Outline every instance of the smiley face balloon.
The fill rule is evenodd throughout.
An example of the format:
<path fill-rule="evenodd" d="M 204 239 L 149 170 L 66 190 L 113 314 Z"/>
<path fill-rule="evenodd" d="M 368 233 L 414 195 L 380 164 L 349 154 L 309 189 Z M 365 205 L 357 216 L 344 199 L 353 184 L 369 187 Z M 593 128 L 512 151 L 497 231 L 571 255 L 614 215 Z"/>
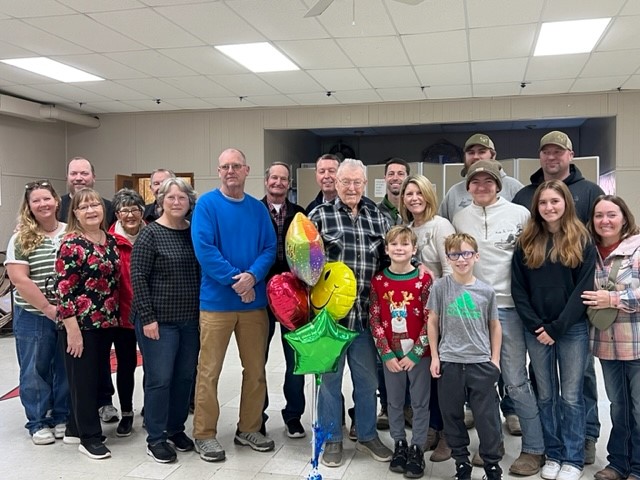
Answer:
<path fill-rule="evenodd" d="M 287 262 L 292 272 L 300 279 L 310 286 L 315 285 L 321 275 L 325 262 L 324 245 L 321 236 L 312 221 L 307 217 L 301 213 L 297 213 L 294 218 L 285 236 L 285 251 Z"/>
<path fill-rule="evenodd" d="M 318 281 L 311 290 L 310 295 L 310 302 L 314 313 L 319 314 L 322 309 L 326 308 L 327 312 L 337 321 L 345 317 L 353 306 L 356 297 L 357 285 L 355 276 L 352 270 L 342 262 L 327 262 Z"/>

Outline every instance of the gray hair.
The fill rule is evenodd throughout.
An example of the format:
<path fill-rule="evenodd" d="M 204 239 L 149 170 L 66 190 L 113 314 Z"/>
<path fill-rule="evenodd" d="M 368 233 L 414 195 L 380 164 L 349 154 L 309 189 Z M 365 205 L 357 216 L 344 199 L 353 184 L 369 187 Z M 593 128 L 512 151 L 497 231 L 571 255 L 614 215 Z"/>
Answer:
<path fill-rule="evenodd" d="M 133 190 L 128 188 L 124 188 L 116 192 L 112 200 L 113 209 L 116 213 L 124 207 L 137 206 L 140 210 L 144 210 L 144 201 L 140 194 Z"/>
<path fill-rule="evenodd" d="M 196 202 L 197 192 L 192 188 L 190 184 L 180 177 L 169 178 L 164 181 L 158 190 L 157 199 L 158 208 L 161 215 L 163 212 L 163 203 L 166 195 L 173 185 L 177 186 L 180 191 L 187 194 L 189 199 L 190 211 L 192 210 Z"/>
<path fill-rule="evenodd" d="M 288 173 L 288 179 L 290 182 L 291 178 L 291 166 L 288 164 L 284 162 L 276 161 L 271 164 L 265 171 L 265 179 L 266 181 L 269 177 L 271 168 L 275 166 L 282 166 L 286 168 Z"/>
<path fill-rule="evenodd" d="M 167 173 L 169 174 L 171 178 L 176 178 L 176 176 L 175 172 L 169 169 L 159 168 L 153 171 L 150 176 L 150 181 L 153 181 L 153 176 L 157 173 Z"/>
<path fill-rule="evenodd" d="M 337 176 L 339 176 L 344 169 L 349 169 L 358 168 L 362 170 L 365 181 L 367 178 L 367 168 L 361 160 L 349 158 L 345 158 L 340 164 L 337 170 Z"/>

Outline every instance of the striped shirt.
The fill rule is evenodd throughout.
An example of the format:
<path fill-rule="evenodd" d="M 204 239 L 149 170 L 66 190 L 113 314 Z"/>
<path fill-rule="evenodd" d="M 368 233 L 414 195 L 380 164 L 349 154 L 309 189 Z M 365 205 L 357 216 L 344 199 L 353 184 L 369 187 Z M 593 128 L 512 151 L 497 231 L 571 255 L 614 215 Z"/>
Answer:
<path fill-rule="evenodd" d="M 27 255 L 23 254 L 20 244 L 17 241 L 17 234 L 12 235 L 7 248 L 5 265 L 10 264 L 19 264 L 29 266 L 29 277 L 49 301 L 52 305 L 56 303 L 55 291 L 54 284 L 56 275 L 55 268 L 56 253 L 58 249 L 65 231 L 66 224 L 60 222 L 58 233 L 52 238 L 45 236 L 42 243 Z M 42 312 L 25 301 L 18 291 L 14 290 L 14 297 L 15 305 L 23 308 L 29 312 L 43 316 Z"/>

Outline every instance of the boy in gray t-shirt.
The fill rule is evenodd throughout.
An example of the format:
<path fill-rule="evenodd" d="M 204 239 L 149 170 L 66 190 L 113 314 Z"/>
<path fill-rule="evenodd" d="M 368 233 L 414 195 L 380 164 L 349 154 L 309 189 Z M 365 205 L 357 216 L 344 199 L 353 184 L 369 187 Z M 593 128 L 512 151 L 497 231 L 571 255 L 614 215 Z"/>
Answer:
<path fill-rule="evenodd" d="M 498 316 L 496 297 L 492 287 L 473 277 L 473 266 L 479 258 L 477 241 L 469 234 L 453 234 L 445 239 L 445 249 L 453 274 L 437 280 L 432 287 L 427 306 L 429 311 L 428 336 L 432 354 L 431 373 L 434 378 L 439 378 L 438 389 L 439 402 L 444 422 L 444 432 L 456 463 L 456 476 L 458 480 L 470 480 L 472 467 L 469 461 L 469 437 L 464 422 L 465 389 L 467 390 L 480 441 L 479 453 L 484 462 L 486 480 L 498 480 L 502 478 L 502 470 L 498 463 L 502 458 L 500 451 L 501 434 L 496 419 L 499 414 L 496 386 L 500 372 L 501 328 Z"/>

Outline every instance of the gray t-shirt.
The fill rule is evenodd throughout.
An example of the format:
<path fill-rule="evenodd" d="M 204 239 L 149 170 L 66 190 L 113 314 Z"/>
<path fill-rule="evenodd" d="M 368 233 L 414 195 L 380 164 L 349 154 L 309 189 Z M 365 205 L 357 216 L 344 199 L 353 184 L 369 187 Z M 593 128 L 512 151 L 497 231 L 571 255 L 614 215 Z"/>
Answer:
<path fill-rule="evenodd" d="M 445 362 L 462 363 L 480 363 L 490 361 L 491 357 L 491 351 L 489 325 L 489 320 L 498 320 L 498 311 L 495 293 L 491 286 L 477 279 L 473 285 L 463 285 L 455 281 L 452 275 L 448 275 L 435 281 L 428 299 L 427 308 L 435 312 L 439 316 L 440 339 L 438 350 L 440 360 Z"/>

